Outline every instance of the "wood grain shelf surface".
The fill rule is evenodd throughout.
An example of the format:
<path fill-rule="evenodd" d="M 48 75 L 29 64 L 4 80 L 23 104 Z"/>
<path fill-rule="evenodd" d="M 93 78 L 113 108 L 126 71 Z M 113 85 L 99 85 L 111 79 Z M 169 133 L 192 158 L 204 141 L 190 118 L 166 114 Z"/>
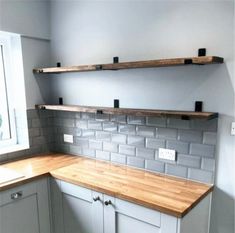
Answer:
<path fill-rule="evenodd" d="M 100 161 L 79 156 L 75 156 L 64 154 L 44 154 L 7 163 L 0 165 L 0 167 L 10 169 L 23 175 L 22 178 L 6 183 L 0 185 L 0 191 L 2 191 L 27 183 L 40 178 L 51 176 L 60 179 L 64 181 L 84 187 L 109 195 L 128 201 L 168 214 L 178 217 L 183 217 L 206 196 L 213 190 L 213 186 L 180 178 L 172 177 L 167 175 L 154 173 L 121 165 L 116 165 L 109 162 Z"/>
<path fill-rule="evenodd" d="M 46 105 L 43 104 L 39 105 L 35 105 L 36 109 L 42 109 L 60 111 L 81 112 L 100 114 L 123 115 L 147 116 L 158 117 L 172 117 L 179 118 L 187 120 L 192 119 L 205 119 L 207 120 L 212 119 L 218 117 L 218 113 L 210 112 L 204 112 L 182 111 L 165 110 L 143 109 L 138 109 L 122 108 L 100 107 L 85 106 L 71 105 Z"/>
<path fill-rule="evenodd" d="M 122 62 L 118 63 L 102 64 L 84 65 L 74 66 L 56 67 L 42 68 L 37 68 L 33 69 L 33 72 L 38 74 L 47 73 L 47 74 L 54 73 L 78 72 L 90 71 L 111 70 L 133 69 L 140 68 L 151 68 L 164 67 L 179 66 L 188 65 L 192 64 L 197 65 L 220 64 L 224 62 L 224 60 L 222 57 L 212 56 L 204 56 L 200 57 L 196 57 L 176 58 L 167 59 L 149 60 L 144 61 Z"/>

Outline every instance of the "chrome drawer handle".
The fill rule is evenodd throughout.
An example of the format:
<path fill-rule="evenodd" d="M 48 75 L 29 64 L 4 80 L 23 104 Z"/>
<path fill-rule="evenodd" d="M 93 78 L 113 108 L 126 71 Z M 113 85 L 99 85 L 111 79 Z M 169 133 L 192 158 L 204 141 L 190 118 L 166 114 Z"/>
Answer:
<path fill-rule="evenodd" d="M 12 200 L 16 200 L 22 197 L 23 193 L 24 192 L 21 191 L 11 194 L 11 198 Z"/>

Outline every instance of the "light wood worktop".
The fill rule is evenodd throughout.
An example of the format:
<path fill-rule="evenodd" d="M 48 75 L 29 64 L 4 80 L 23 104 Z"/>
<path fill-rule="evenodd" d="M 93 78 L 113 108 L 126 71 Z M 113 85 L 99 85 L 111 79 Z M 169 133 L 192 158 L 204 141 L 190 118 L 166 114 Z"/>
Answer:
<path fill-rule="evenodd" d="M 23 184 L 39 177 L 50 175 L 55 178 L 94 190 L 125 200 L 178 217 L 182 217 L 186 214 L 202 199 L 213 190 L 213 186 L 178 178 L 153 173 L 120 165 L 115 165 L 108 162 L 104 162 L 83 157 L 59 154 L 43 155 L 2 165 L 4 167 L 9 168 L 25 175 L 25 177 L 20 179 L 0 186 L 0 190 L 4 190 L 19 184 Z"/>
<path fill-rule="evenodd" d="M 51 171 L 58 168 L 72 164 L 76 159 L 77 157 L 75 156 L 59 154 L 47 154 L 43 155 L 40 155 L 29 158 L 22 159 L 4 164 L 0 165 L 0 167 L 2 167 L 10 169 L 15 171 L 25 176 L 21 178 L 7 183 L 0 184 L 0 191 L 6 190 L 15 186 L 27 183 L 31 181 L 42 177 L 49 176 Z"/>

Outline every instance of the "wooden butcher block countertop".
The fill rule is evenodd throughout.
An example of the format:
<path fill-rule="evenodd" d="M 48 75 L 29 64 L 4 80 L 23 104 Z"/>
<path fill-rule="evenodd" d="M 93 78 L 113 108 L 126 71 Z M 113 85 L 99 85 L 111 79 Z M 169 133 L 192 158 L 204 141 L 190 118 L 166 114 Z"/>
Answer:
<path fill-rule="evenodd" d="M 0 184 L 0 191 L 6 190 L 15 186 L 27 183 L 34 180 L 42 177 L 49 176 L 51 171 L 58 168 L 66 166 L 71 164 L 76 160 L 77 156 L 66 155 L 60 154 L 47 154 L 43 155 L 40 155 L 29 158 L 22 159 L 0 165 L 0 167 L 6 168 L 22 174 L 24 177 L 6 183 Z"/>
<path fill-rule="evenodd" d="M 186 214 L 209 193 L 213 190 L 213 186 L 160 174 L 153 173 L 120 165 L 115 165 L 110 163 L 87 158 L 83 157 L 59 154 L 48 154 L 17 161 L 2 165 L 3 167 L 12 169 L 26 176 L 10 183 L 0 185 L 0 190 L 4 190 L 19 184 L 22 184 L 39 177 L 50 175 L 55 178 L 94 190 L 100 192 L 147 207 L 168 214 L 178 217 L 182 217 Z"/>

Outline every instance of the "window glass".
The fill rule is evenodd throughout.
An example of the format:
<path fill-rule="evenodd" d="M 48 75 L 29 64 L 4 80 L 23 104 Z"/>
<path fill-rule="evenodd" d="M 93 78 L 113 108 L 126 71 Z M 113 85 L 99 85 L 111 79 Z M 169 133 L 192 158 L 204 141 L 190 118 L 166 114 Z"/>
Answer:
<path fill-rule="evenodd" d="M 25 94 L 24 79 L 23 64 L 21 43 L 21 39 L 20 35 L 11 33 L 3 32 L 0 31 L 0 155 L 3 154 L 25 149 L 29 147 L 28 133 Z"/>
<path fill-rule="evenodd" d="M 6 80 L 4 66 L 3 46 L 4 45 L 0 45 L 0 141 L 10 139 L 11 137 L 10 129 L 9 112 L 8 102 L 7 97 L 7 93 Z"/>

